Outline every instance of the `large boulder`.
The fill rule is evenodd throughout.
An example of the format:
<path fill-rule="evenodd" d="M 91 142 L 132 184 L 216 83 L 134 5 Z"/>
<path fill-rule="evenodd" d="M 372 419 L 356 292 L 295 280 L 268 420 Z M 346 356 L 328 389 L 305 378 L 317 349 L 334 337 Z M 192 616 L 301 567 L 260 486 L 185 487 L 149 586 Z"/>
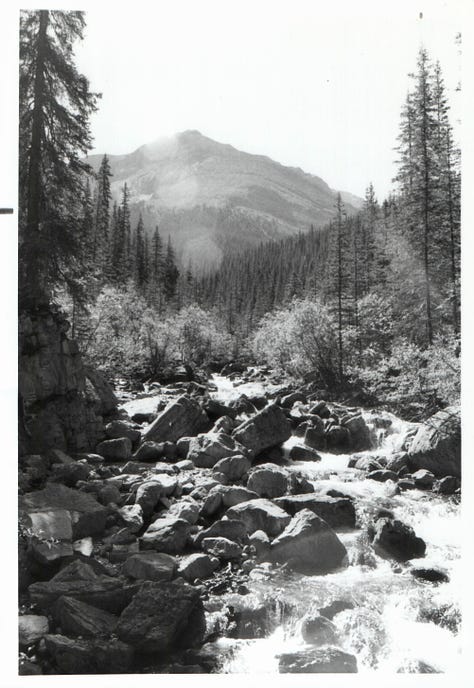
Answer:
<path fill-rule="evenodd" d="M 128 438 L 133 444 L 139 441 L 141 437 L 141 431 L 132 423 L 122 420 L 113 420 L 105 426 L 105 431 L 108 438 L 111 439 Z"/>
<path fill-rule="evenodd" d="M 248 458 L 242 455 L 233 455 L 218 461 L 214 466 L 214 471 L 221 473 L 225 476 L 228 482 L 234 482 L 239 480 L 249 471 L 251 464 Z"/>
<path fill-rule="evenodd" d="M 194 553 L 185 557 L 180 561 L 177 573 L 190 583 L 197 579 L 201 580 L 210 577 L 219 565 L 219 560 L 215 557 L 202 553 Z"/>
<path fill-rule="evenodd" d="M 24 615 L 18 617 L 19 637 L 19 645 L 22 647 L 27 647 L 38 641 L 49 632 L 49 625 L 48 618 L 44 616 L 28 614 Z"/>
<path fill-rule="evenodd" d="M 211 538 L 222 537 L 241 544 L 246 544 L 248 541 L 247 525 L 242 520 L 232 520 L 224 518 L 215 522 L 207 528 L 202 530 L 195 536 L 194 541 L 195 545 L 199 547 L 205 538 Z"/>
<path fill-rule="evenodd" d="M 356 657 L 332 646 L 325 646 L 325 647 L 300 650 L 296 652 L 284 653 L 279 656 L 279 673 L 357 673 L 357 661 Z"/>
<path fill-rule="evenodd" d="M 170 517 L 167 517 L 158 519 L 151 524 L 140 539 L 141 545 L 143 549 L 149 549 L 170 554 L 174 554 L 182 552 L 186 547 L 191 528 L 190 524 L 185 519 Z"/>
<path fill-rule="evenodd" d="M 350 436 L 351 451 L 361 451 L 370 449 L 372 446 L 372 439 L 370 431 L 361 413 L 356 415 L 345 418 L 340 423 L 349 430 Z"/>
<path fill-rule="evenodd" d="M 226 515 L 228 519 L 241 521 L 245 523 L 249 535 L 257 530 L 262 530 L 269 536 L 274 537 L 280 534 L 289 523 L 291 519 L 289 515 L 282 509 L 269 500 L 265 499 L 256 499 L 241 503 L 227 510 Z"/>
<path fill-rule="evenodd" d="M 192 461 L 196 467 L 207 468 L 211 468 L 222 459 L 234 456 L 242 456 L 248 453 L 245 447 L 244 447 L 232 437 L 223 433 L 216 434 L 210 433 L 193 438 L 190 443 L 187 458 Z"/>
<path fill-rule="evenodd" d="M 118 637 L 142 653 L 164 653 L 179 647 L 183 648 L 195 646 L 202 641 L 205 630 L 204 610 L 198 590 L 180 579 L 170 582 L 145 582 L 141 589 L 121 615 L 116 630 Z"/>
<path fill-rule="evenodd" d="M 242 553 L 242 549 L 240 545 L 233 541 L 223 537 L 209 537 L 203 539 L 201 545 L 204 551 L 213 556 L 219 559 L 230 560 L 240 559 Z"/>
<path fill-rule="evenodd" d="M 118 619 L 118 617 L 108 612 L 85 603 L 73 598 L 64 596 L 59 598 L 54 607 L 54 617 L 62 632 L 69 636 L 94 637 L 110 636 L 114 632 Z"/>
<path fill-rule="evenodd" d="M 325 495 L 311 493 L 311 494 L 290 495 L 275 500 L 275 504 L 279 506 L 292 516 L 304 509 L 308 509 L 312 512 L 316 514 L 325 521 L 333 528 L 338 528 L 343 527 L 354 528 L 356 524 L 356 515 L 354 505 L 351 499 L 347 498 L 337 498 Z"/>
<path fill-rule="evenodd" d="M 346 549 L 335 533 L 327 523 L 309 509 L 304 509 L 296 514 L 282 533 L 272 543 L 270 553 L 271 560 L 280 563 L 286 563 L 296 571 L 307 574 L 327 573 L 341 566 L 347 554 Z"/>
<path fill-rule="evenodd" d="M 175 400 L 170 402 L 162 412 L 157 417 L 150 426 L 144 436 L 144 440 L 150 440 L 160 442 L 168 441 L 175 442 L 182 437 L 192 437 L 204 429 L 208 423 L 208 417 L 197 402 L 184 395 Z"/>
<path fill-rule="evenodd" d="M 337 638 L 337 628 L 328 618 L 318 613 L 308 613 L 302 620 L 301 630 L 302 636 L 306 643 L 317 645 L 333 644 Z"/>
<path fill-rule="evenodd" d="M 459 478 L 461 474 L 461 427 L 460 408 L 452 406 L 437 412 L 421 425 L 413 439 L 409 449 L 409 462 L 414 468 L 425 469 L 440 477 L 451 475 Z"/>
<path fill-rule="evenodd" d="M 389 518 L 381 518 L 377 520 L 374 531 L 373 544 L 375 551 L 380 557 L 394 559 L 398 561 L 406 561 L 415 558 L 423 557 L 425 555 L 426 545 L 422 538 L 416 536 L 415 531 L 409 526 L 397 520 Z"/>
<path fill-rule="evenodd" d="M 132 441 L 127 437 L 123 437 L 121 438 L 105 440 L 97 445 L 96 449 L 97 453 L 109 461 L 123 461 L 129 459 L 132 454 Z"/>
<path fill-rule="evenodd" d="M 177 569 L 177 564 L 175 559 L 168 554 L 150 551 L 133 554 L 127 558 L 122 567 L 122 573 L 126 576 L 137 580 L 160 581 L 167 581 L 171 580 L 175 577 Z"/>
<path fill-rule="evenodd" d="M 32 529 L 33 534 L 43 539 L 74 540 L 103 533 L 106 525 L 107 511 L 92 495 L 58 484 L 47 483 L 45 489 L 25 494 L 20 498 L 19 503 L 20 516 L 24 518 Z"/>
<path fill-rule="evenodd" d="M 122 673 L 127 672 L 133 661 L 133 648 L 119 640 L 94 639 L 84 640 L 68 638 L 62 635 L 47 635 L 45 639 L 46 648 L 61 673 L 70 675 L 83 674 L 97 674 Z"/>
<path fill-rule="evenodd" d="M 267 463 L 258 466 L 252 470 L 248 478 L 247 484 L 247 488 L 255 492 L 261 497 L 273 498 L 283 496 L 288 490 L 288 477 L 286 472 L 275 464 Z"/>
<path fill-rule="evenodd" d="M 281 409 L 276 404 L 270 404 L 249 419 L 245 421 L 234 430 L 233 437 L 240 443 L 249 449 L 255 455 L 264 450 L 280 444 L 287 440 L 291 435 L 291 427 L 290 423 Z"/>
<path fill-rule="evenodd" d="M 120 612 L 130 601 L 139 588 L 137 584 L 128 584 L 124 579 L 96 573 L 90 565 L 79 560 L 73 562 L 63 569 L 50 580 L 32 583 L 28 589 L 31 601 L 41 609 L 49 611 L 52 605 L 62 596 L 67 596 L 113 613 Z"/>

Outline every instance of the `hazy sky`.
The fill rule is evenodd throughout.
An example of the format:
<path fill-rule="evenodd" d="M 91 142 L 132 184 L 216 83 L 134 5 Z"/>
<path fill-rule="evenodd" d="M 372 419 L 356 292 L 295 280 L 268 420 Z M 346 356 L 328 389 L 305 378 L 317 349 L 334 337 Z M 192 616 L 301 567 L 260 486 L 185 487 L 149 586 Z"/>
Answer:
<path fill-rule="evenodd" d="M 415 68 L 418 48 L 423 41 L 433 58 L 439 59 L 454 100 L 460 97 L 453 90 L 460 77 L 459 47 L 455 43 L 456 32 L 462 29 L 456 2 L 352 2 L 287 1 L 163 0 L 150 5 L 131 3 L 115 9 L 88 9 L 86 38 L 76 53 L 80 68 L 87 74 L 94 89 L 103 93 L 99 111 L 92 120 L 96 152 L 126 153 L 160 137 L 188 129 L 197 129 L 207 136 L 249 152 L 265 154 L 282 163 L 300 167 L 325 179 L 333 187 L 361 194 L 371 179 L 380 198 L 390 190 L 400 109 L 408 88 L 408 72 Z"/>

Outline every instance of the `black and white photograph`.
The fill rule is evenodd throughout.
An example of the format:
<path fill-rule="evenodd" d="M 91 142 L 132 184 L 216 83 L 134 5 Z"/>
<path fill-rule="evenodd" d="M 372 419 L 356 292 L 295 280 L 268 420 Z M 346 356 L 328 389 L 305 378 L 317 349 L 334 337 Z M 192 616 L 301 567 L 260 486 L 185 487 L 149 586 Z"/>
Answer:
<path fill-rule="evenodd" d="M 150 673 L 166 684 L 172 674 L 242 674 L 257 682 L 297 674 L 339 674 L 357 674 L 387 685 L 399 675 L 441 674 L 466 687 L 468 658 L 465 552 L 473 531 L 463 520 L 465 482 L 472 469 L 461 470 L 461 336 L 471 316 L 463 304 L 470 265 L 464 260 L 465 214 L 464 145 L 469 133 L 466 17 L 473 17 L 471 0 L 387 3 L 376 2 L 159 0 L 151 2 L 18 7 L 9 11 L 8 34 L 14 49 L 12 99 L 6 98 L 1 134 L 17 155 L 0 199 L 2 234 L 16 254 L 7 258 L 8 306 L 5 312 L 17 354 L 4 363 L 16 389 L 4 394 L 14 426 L 7 456 L 12 476 L 2 484 L 11 499 L 3 534 L 19 545 L 7 556 L 19 566 L 5 592 L 15 606 L 15 621 L 7 626 L 18 685 L 53 685 L 107 675 L 136 675 L 137 687 Z M 8 136 L 3 121 L 13 111 Z"/>

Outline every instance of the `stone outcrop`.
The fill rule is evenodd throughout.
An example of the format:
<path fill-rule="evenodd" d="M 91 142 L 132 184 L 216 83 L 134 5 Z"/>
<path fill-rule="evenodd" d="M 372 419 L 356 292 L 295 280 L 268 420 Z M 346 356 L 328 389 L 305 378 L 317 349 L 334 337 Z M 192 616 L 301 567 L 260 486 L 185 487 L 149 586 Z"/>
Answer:
<path fill-rule="evenodd" d="M 103 415 L 115 413 L 117 401 L 111 388 L 99 373 L 86 369 L 75 341 L 68 338 L 69 324 L 65 318 L 52 310 L 40 312 L 22 313 L 19 318 L 19 374 L 20 420 L 20 453 L 42 452 L 54 447 L 74 451 L 89 451 L 94 449 L 98 441 L 104 437 Z"/>

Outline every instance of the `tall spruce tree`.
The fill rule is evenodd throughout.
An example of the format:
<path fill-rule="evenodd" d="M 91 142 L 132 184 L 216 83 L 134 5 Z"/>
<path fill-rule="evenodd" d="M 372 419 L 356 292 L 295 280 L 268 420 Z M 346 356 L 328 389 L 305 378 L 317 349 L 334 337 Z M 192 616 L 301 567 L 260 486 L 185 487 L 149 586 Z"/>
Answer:
<path fill-rule="evenodd" d="M 79 245 L 82 189 L 84 174 L 92 172 L 83 158 L 92 145 L 88 118 L 96 110 L 97 94 L 90 93 L 88 80 L 78 72 L 74 62 L 73 46 L 75 41 L 83 39 L 84 13 L 76 11 L 22 11 L 20 18 L 19 156 L 19 277 L 20 305 L 49 303 L 55 287 L 66 284 L 70 290 L 80 292 L 80 279 L 83 269 L 80 260 L 81 253 Z"/>
<path fill-rule="evenodd" d="M 112 175 L 109 161 L 107 155 L 104 155 L 101 162 L 97 175 L 97 188 L 94 223 L 94 236 L 92 256 L 95 265 L 102 277 L 106 277 L 110 236 L 109 238 L 110 206 L 111 200 L 110 179 Z"/>
<path fill-rule="evenodd" d="M 179 271 L 176 262 L 175 252 L 171 242 L 171 237 L 168 235 L 168 240 L 166 253 L 164 263 L 163 285 L 165 298 L 167 303 L 170 304 L 176 296 L 177 290 L 177 284 L 179 276 Z"/>

